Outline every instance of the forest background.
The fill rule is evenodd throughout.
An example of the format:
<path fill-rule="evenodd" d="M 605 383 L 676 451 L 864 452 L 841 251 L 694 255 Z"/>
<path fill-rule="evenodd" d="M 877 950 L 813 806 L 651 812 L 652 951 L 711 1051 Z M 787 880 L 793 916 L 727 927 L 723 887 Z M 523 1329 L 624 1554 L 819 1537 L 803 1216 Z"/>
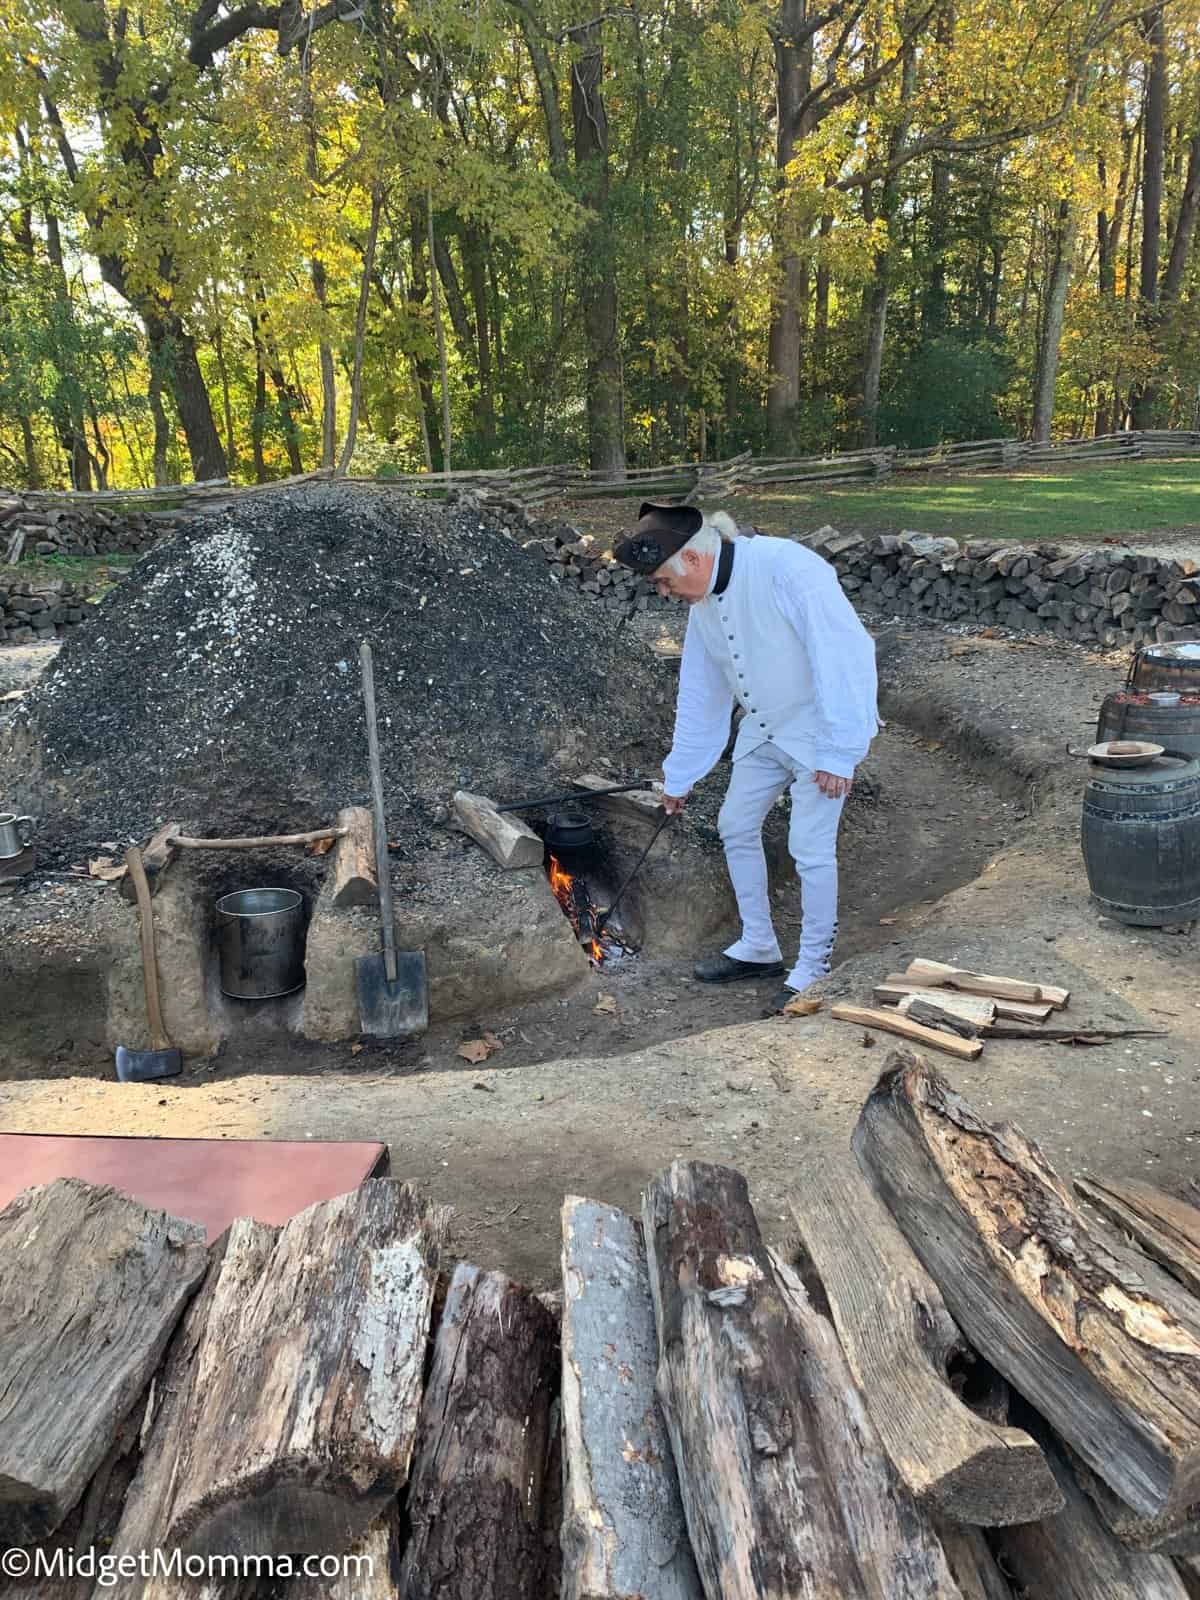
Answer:
<path fill-rule="evenodd" d="M 258 482 L 315 467 L 385 473 L 454 467 L 582 461 L 609 474 L 662 461 L 1015 435 L 1040 439 L 1148 427 L 1200 428 L 1200 0 L 1132 7 L 1110 0 L 641 0 L 604 9 L 602 0 L 329 0 L 178 5 L 169 0 L 0 0 L 0 481 L 15 486 L 115 487 L 222 477 Z"/>

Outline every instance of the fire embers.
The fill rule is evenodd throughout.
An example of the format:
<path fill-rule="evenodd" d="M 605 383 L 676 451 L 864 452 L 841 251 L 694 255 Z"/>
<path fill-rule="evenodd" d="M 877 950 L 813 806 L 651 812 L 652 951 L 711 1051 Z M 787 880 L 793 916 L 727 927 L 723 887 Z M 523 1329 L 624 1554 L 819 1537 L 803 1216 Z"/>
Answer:
<path fill-rule="evenodd" d="M 605 925 L 597 934 L 597 925 L 603 909 L 595 901 L 584 877 L 567 871 L 556 857 L 551 855 L 549 859 L 548 874 L 552 890 L 567 916 L 576 935 L 594 963 L 598 966 L 624 957 L 629 953 L 621 939 L 619 931 Z"/>

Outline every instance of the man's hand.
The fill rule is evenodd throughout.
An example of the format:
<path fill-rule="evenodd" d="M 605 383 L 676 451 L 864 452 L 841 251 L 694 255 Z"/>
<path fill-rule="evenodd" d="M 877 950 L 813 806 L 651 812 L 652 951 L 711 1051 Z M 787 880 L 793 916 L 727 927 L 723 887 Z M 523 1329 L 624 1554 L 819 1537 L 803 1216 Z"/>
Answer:
<path fill-rule="evenodd" d="M 813 776 L 813 780 L 824 795 L 830 798 L 843 798 L 849 794 L 852 786 L 852 779 L 839 776 L 823 770 L 817 770 Z"/>
<path fill-rule="evenodd" d="M 687 794 L 680 797 L 663 794 L 662 801 L 663 809 L 668 816 L 676 815 L 682 812 L 686 805 L 688 798 Z"/>

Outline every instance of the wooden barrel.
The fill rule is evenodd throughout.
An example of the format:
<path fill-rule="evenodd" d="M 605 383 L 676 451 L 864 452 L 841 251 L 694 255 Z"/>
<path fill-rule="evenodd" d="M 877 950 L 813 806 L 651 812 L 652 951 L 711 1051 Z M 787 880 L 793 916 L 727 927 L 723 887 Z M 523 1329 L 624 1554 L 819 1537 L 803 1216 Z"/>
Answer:
<path fill-rule="evenodd" d="M 1170 691 L 1184 693 L 1200 693 L 1200 640 L 1187 640 L 1143 647 L 1136 652 L 1129 676 L 1130 686 L 1141 693 L 1152 691 Z"/>
<path fill-rule="evenodd" d="M 1096 743 L 1125 739 L 1148 741 L 1185 755 L 1200 758 L 1200 703 L 1174 706 L 1158 706 L 1151 703 L 1141 704 L 1129 698 L 1130 690 L 1122 694 L 1110 694 L 1103 702 L 1097 724 Z"/>
<path fill-rule="evenodd" d="M 1175 755 L 1164 755 L 1146 767 L 1113 769 L 1092 765 L 1084 795 L 1081 840 L 1087 876 L 1093 897 L 1107 914 L 1126 924 L 1157 927 L 1200 918 L 1200 762 Z"/>

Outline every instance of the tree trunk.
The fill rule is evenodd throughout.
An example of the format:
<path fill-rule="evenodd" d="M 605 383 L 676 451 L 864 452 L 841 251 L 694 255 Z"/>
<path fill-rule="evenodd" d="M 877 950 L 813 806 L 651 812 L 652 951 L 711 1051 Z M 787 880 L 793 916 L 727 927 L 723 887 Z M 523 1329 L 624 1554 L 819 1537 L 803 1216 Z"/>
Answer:
<path fill-rule="evenodd" d="M 23 414 L 20 418 L 20 422 L 27 488 L 34 489 L 40 487 L 41 480 L 34 435 L 29 417 Z"/>
<path fill-rule="evenodd" d="M 422 434 L 430 470 L 440 469 L 442 455 L 441 430 L 434 384 L 434 369 L 427 357 L 418 351 L 412 356 L 422 415 Z M 406 292 L 410 308 L 415 308 L 415 321 L 424 322 L 424 307 L 429 298 L 429 281 L 427 263 L 426 221 L 422 204 L 413 201 L 409 212 L 411 271 Z"/>
<path fill-rule="evenodd" d="M 355 447 L 360 407 L 366 324 L 383 197 L 381 184 L 377 181 L 372 186 L 369 232 L 364 256 L 355 326 L 353 363 L 350 396 L 350 405 L 347 433 L 337 471 L 339 476 L 345 476 L 349 469 Z"/>
<path fill-rule="evenodd" d="M 231 391 L 227 364 L 225 358 L 223 332 L 220 323 L 219 306 L 214 320 L 213 343 L 221 384 L 224 421 L 225 425 L 227 461 L 230 473 L 235 474 L 237 470 L 237 452 L 232 410 Z"/>
<path fill-rule="evenodd" d="M 151 325 L 147 324 L 149 359 L 148 402 L 153 421 L 153 473 L 155 486 L 164 485 L 170 481 L 169 456 L 173 432 L 163 401 L 163 385 L 164 367 L 167 357 L 160 337 Z"/>
<path fill-rule="evenodd" d="M 1198 126 L 1190 142 L 1184 187 L 1180 200 L 1169 257 L 1160 288 L 1160 303 L 1164 311 L 1173 307 L 1180 297 L 1200 214 L 1200 126 Z"/>
<path fill-rule="evenodd" d="M 1155 331 L 1159 321 L 1159 267 L 1161 247 L 1168 81 L 1164 3 L 1160 3 L 1143 13 L 1143 28 L 1146 44 L 1146 86 L 1143 121 L 1142 194 L 1142 227 L 1139 284 L 1139 313 L 1145 325 Z M 1132 426 L 1136 431 L 1153 426 L 1157 386 L 1151 382 L 1140 385 L 1132 396 Z"/>
<path fill-rule="evenodd" d="M 295 415 L 300 408 L 299 396 L 285 376 L 270 326 L 270 315 L 265 289 L 259 274 L 255 271 L 252 275 L 254 300 L 258 309 L 258 337 L 261 342 L 261 357 L 266 374 L 270 377 L 276 396 L 281 424 L 291 472 L 298 475 L 304 470 Z"/>
<path fill-rule="evenodd" d="M 827 357 L 829 326 L 829 305 L 832 273 L 826 254 L 834 220 L 830 213 L 824 213 L 820 219 L 819 232 L 821 251 L 815 277 L 814 317 L 812 348 L 813 354 L 813 365 L 816 370 L 819 383 L 824 384 L 823 370 Z"/>
<path fill-rule="evenodd" d="M 437 264 L 437 245 L 434 230 L 432 191 L 427 185 L 425 212 L 426 240 L 431 267 L 430 273 L 432 312 L 438 356 L 442 411 L 442 470 L 449 484 L 452 469 L 452 439 L 451 410 L 446 342 L 441 310 L 439 288 L 439 270 Z"/>
<path fill-rule="evenodd" d="M 328 309 L 327 274 L 323 261 L 315 251 L 310 260 L 310 276 L 320 315 L 319 355 L 322 389 L 321 470 L 332 472 L 335 462 L 337 422 L 336 418 L 337 402 L 335 365 L 327 333 Z M 311 92 L 309 53 L 304 51 L 301 62 L 301 109 L 306 129 L 306 172 L 310 185 L 315 189 L 319 178 L 318 143 L 315 105 Z"/>
<path fill-rule="evenodd" d="M 886 249 L 875 255 L 873 276 L 866 294 L 866 340 L 864 361 L 861 442 L 867 448 L 875 446 L 878 439 L 878 412 L 890 290 L 890 254 Z"/>
<path fill-rule="evenodd" d="M 1059 202 L 1053 241 L 1052 260 L 1040 323 L 1033 405 L 1032 439 L 1036 442 L 1048 442 L 1051 436 L 1062 333 L 1074 251 L 1075 224 L 1069 199 Z"/>
<path fill-rule="evenodd" d="M 801 125 L 801 105 L 811 86 L 813 57 L 811 34 L 805 35 L 806 0 L 782 0 L 773 27 L 777 119 L 775 189 L 772 239 L 774 284 L 768 339 L 768 382 L 767 405 L 768 433 L 774 449 L 785 449 L 793 438 L 800 395 L 800 368 L 802 341 L 801 309 L 805 279 L 800 251 L 801 217 L 786 172 L 806 131 Z"/>
<path fill-rule="evenodd" d="M 55 426 L 70 462 L 70 478 L 72 489 L 87 492 L 92 487 L 90 454 L 88 450 L 81 402 L 76 396 L 65 400 L 60 394 L 54 402 Z M 74 311 L 66 275 L 58 216 L 48 208 L 44 213 L 47 256 L 54 274 L 54 292 L 60 315 L 69 329 L 74 327 Z M 73 387 L 63 382 L 70 375 L 60 370 L 60 390 Z"/>
<path fill-rule="evenodd" d="M 486 268 L 487 245 L 478 228 L 471 224 L 463 235 L 463 252 L 471 298 L 475 336 L 475 355 L 479 386 L 476 414 L 483 447 L 488 451 L 495 447 L 496 421 L 490 315 Z"/>
<path fill-rule="evenodd" d="M 590 466 L 595 471 L 618 480 L 625 477 L 623 366 L 621 356 L 613 230 L 608 226 L 609 172 L 608 120 L 602 89 L 604 70 L 602 21 L 597 20 L 572 31 L 571 37 L 579 52 L 572 64 L 571 91 L 575 161 L 581 201 L 593 217 L 579 245 L 580 288 L 587 355 L 587 402 Z"/>
<path fill-rule="evenodd" d="M 200 481 L 224 477 L 227 473 L 225 454 L 213 418 L 209 396 L 200 366 L 194 340 L 177 314 L 156 312 L 151 320 L 160 331 L 161 341 L 169 362 L 168 373 L 181 424 L 188 445 L 194 479 Z"/>
<path fill-rule="evenodd" d="M 265 355 L 258 312 L 251 306 L 248 313 L 250 322 L 255 362 L 255 380 L 253 408 L 251 422 L 252 457 L 256 483 L 267 482 L 268 475 L 264 452 L 267 400 Z"/>

